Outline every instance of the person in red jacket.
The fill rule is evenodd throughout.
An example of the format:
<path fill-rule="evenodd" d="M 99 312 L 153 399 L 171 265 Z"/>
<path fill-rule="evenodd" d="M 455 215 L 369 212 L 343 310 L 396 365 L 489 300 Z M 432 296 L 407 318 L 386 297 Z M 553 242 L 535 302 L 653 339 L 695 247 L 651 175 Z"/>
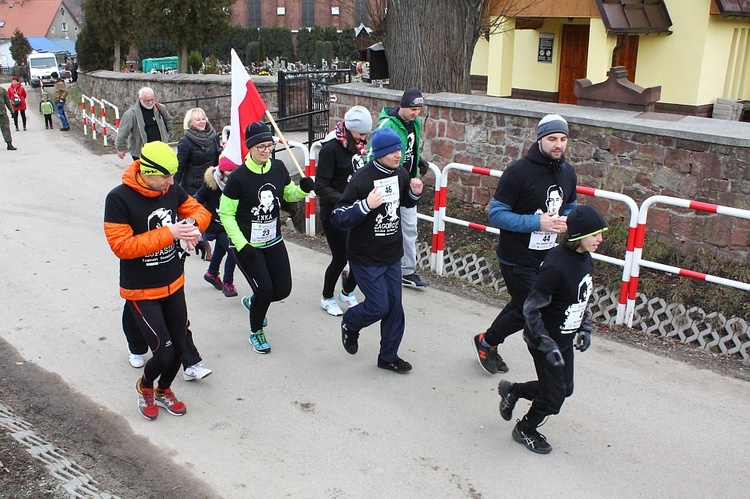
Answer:
<path fill-rule="evenodd" d="M 105 198 L 104 229 L 110 248 L 120 260 L 120 294 L 126 301 L 153 355 L 145 364 L 143 376 L 135 383 L 141 415 L 152 421 L 158 417 L 158 407 L 164 407 L 170 414 L 181 416 L 187 411 L 184 403 L 178 400 L 170 387 L 181 365 L 188 321 L 184 290 L 184 272 L 179 253 L 179 241 L 185 241 L 189 251 L 200 241 L 201 231 L 207 228 L 211 219 L 210 213 L 178 185 L 173 184 L 178 164 L 177 156 L 168 144 L 157 141 L 144 144 L 140 159 L 131 163 L 122 176 L 122 184 L 113 189 Z"/>
<path fill-rule="evenodd" d="M 16 131 L 19 131 L 18 120 L 19 113 L 22 119 L 23 130 L 26 131 L 27 129 L 26 108 L 27 110 L 26 102 L 27 96 L 26 91 L 21 85 L 18 77 L 14 76 L 10 86 L 7 91 L 11 102 L 13 120 Z"/>

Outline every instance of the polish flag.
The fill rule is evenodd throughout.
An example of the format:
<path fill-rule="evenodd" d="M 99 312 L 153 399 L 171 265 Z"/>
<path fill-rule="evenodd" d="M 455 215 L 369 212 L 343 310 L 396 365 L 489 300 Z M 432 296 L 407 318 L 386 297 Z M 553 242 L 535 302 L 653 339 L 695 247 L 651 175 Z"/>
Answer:
<path fill-rule="evenodd" d="M 244 138 L 244 132 L 250 123 L 261 121 L 267 112 L 267 107 L 262 99 L 235 50 L 231 48 L 231 111 L 230 136 L 224 150 L 223 154 L 235 164 L 242 165 L 248 152 Z"/>

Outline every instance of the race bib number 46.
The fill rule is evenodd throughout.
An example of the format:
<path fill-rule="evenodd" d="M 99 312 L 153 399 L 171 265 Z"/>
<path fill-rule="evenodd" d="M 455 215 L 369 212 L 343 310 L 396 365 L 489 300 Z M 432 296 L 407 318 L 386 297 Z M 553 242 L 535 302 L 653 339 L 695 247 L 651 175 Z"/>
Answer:
<path fill-rule="evenodd" d="M 394 175 L 383 179 L 375 180 L 373 185 L 382 196 L 382 203 L 384 204 L 394 202 L 400 199 L 399 198 L 398 177 Z"/>

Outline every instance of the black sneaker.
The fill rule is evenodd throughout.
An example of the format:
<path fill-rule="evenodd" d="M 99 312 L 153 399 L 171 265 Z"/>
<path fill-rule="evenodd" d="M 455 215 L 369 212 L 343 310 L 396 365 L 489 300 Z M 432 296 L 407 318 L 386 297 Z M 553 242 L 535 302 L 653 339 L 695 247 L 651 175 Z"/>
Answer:
<path fill-rule="evenodd" d="M 496 370 L 499 373 L 506 373 L 510 370 L 508 366 L 498 352 L 496 347 L 491 348 L 491 357 L 494 361 Z"/>
<path fill-rule="evenodd" d="M 402 285 L 406 287 L 423 288 L 428 286 L 428 283 L 422 281 L 420 277 L 415 273 L 406 276 L 402 276 Z"/>
<path fill-rule="evenodd" d="M 348 353 L 353 355 L 357 353 L 358 349 L 358 345 L 359 331 L 352 331 L 348 329 L 346 324 L 342 321 L 341 325 L 342 341 L 343 345 L 345 349 Z"/>
<path fill-rule="evenodd" d="M 473 337 L 472 343 L 474 347 L 477 358 L 481 368 L 486 372 L 490 374 L 495 374 L 498 372 L 496 368 L 494 359 L 490 347 L 485 347 L 481 342 L 483 338 L 483 334 L 481 333 Z M 506 370 L 507 372 L 507 365 Z"/>
<path fill-rule="evenodd" d="M 398 357 L 393 361 L 384 361 L 378 355 L 378 362 L 377 364 L 378 368 L 389 370 L 396 372 L 403 373 L 410 371 L 412 369 L 412 365 L 406 361 Z"/>
<path fill-rule="evenodd" d="M 546 441 L 546 437 L 534 429 L 530 431 L 523 431 L 519 429 L 520 421 L 518 421 L 512 432 L 512 436 L 515 441 L 525 445 L 530 451 L 540 454 L 549 454 L 552 449 L 551 445 Z"/>
<path fill-rule="evenodd" d="M 500 380 L 498 387 L 498 392 L 501 398 L 499 409 L 502 418 L 507 421 L 511 421 L 512 417 L 512 413 L 516 403 L 518 401 L 518 397 L 511 392 L 514 384 L 506 380 Z"/>

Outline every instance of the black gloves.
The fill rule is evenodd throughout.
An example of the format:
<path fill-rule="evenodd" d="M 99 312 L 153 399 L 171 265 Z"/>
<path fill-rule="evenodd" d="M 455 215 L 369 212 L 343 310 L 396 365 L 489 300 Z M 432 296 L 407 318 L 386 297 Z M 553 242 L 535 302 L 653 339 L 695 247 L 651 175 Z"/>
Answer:
<path fill-rule="evenodd" d="M 590 347 L 591 341 L 591 333 L 588 331 L 579 331 L 575 343 L 575 348 L 581 352 L 586 351 Z"/>
<path fill-rule="evenodd" d="M 251 244 L 246 244 L 238 253 L 241 258 L 248 260 L 252 260 L 256 257 L 257 251 Z"/>
<path fill-rule="evenodd" d="M 307 193 L 311 192 L 314 188 L 314 180 L 308 177 L 302 177 L 299 182 L 299 186 L 301 190 Z"/>
<path fill-rule="evenodd" d="M 428 172 L 429 168 L 429 163 L 425 160 L 421 158 L 419 159 L 418 166 L 419 174 L 423 176 Z"/>
<path fill-rule="evenodd" d="M 546 359 L 548 363 L 555 367 L 563 367 L 565 363 L 564 362 L 563 358 L 559 349 L 556 348 L 546 353 Z"/>

